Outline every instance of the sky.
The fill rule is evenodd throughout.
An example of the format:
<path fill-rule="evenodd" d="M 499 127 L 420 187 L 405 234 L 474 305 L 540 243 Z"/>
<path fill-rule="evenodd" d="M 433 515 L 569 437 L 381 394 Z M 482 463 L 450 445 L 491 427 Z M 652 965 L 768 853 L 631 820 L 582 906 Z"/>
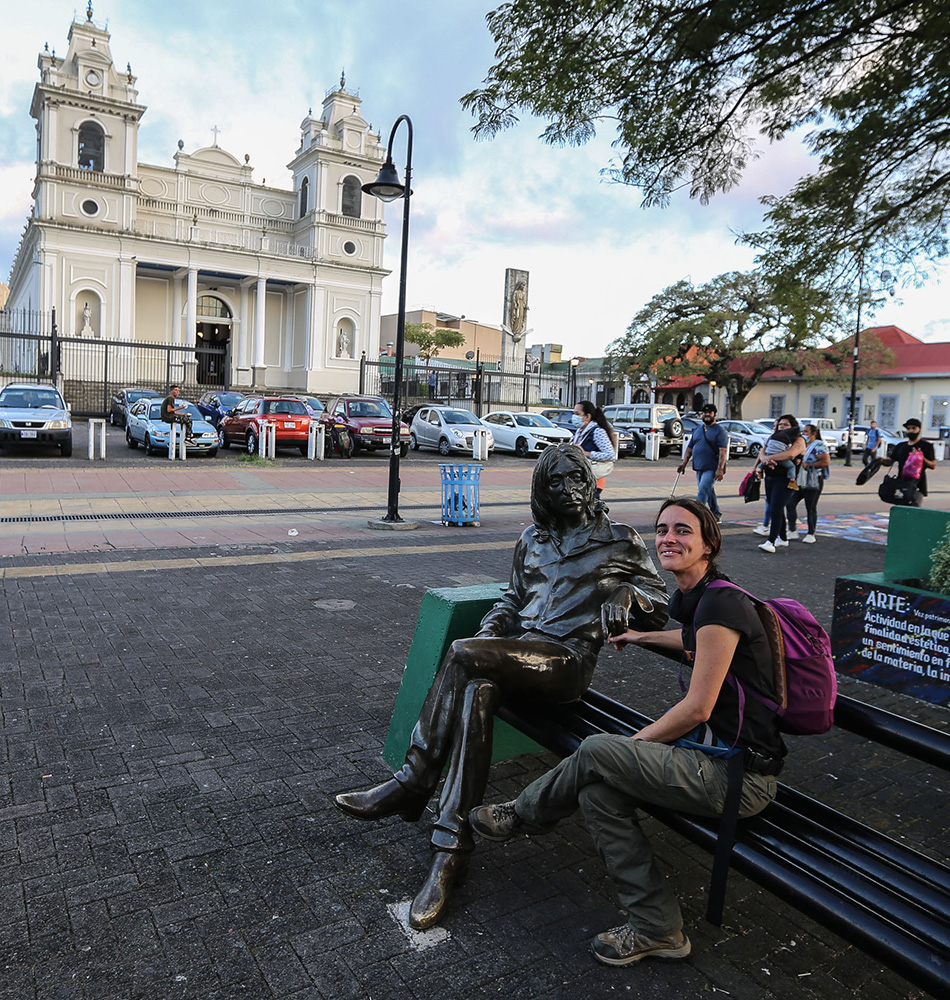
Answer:
<path fill-rule="evenodd" d="M 268 0 L 162 0 L 97 0 L 93 20 L 108 27 L 116 66 L 131 65 L 145 112 L 139 132 L 139 161 L 171 167 L 179 138 L 187 152 L 212 144 L 212 127 L 219 127 L 218 143 L 242 160 L 249 153 L 255 180 L 287 189 L 292 185 L 287 167 L 299 143 L 299 124 L 312 106 L 316 113 L 345 70 L 347 90 L 361 95 L 363 116 L 386 140 L 395 118 L 406 113 L 413 121 L 412 187 L 407 302 L 495 325 L 502 321 L 505 268 L 529 270 L 528 344 L 561 343 L 566 356 L 596 357 L 624 333 L 637 311 L 664 288 L 686 277 L 698 284 L 726 271 L 751 268 L 754 254 L 735 235 L 761 226 L 760 196 L 784 193 L 809 166 L 803 147 L 792 141 L 765 148 L 736 189 L 704 206 L 683 196 L 664 209 L 641 210 L 638 190 L 602 179 L 612 155 L 609 130 L 581 148 L 551 148 L 537 138 L 545 123 L 528 119 L 491 141 L 475 140 L 470 116 L 458 99 L 481 83 L 493 60 L 494 45 L 483 20 L 494 0 Z M 6 280 L 30 208 L 36 134 L 29 109 L 43 43 L 64 57 L 72 17 L 85 17 L 83 4 L 36 0 L 5 19 L 0 66 L 0 280 Z M 921 289 L 901 288 L 867 323 L 894 324 L 927 341 L 950 340 L 949 272 Z M 401 203 L 387 207 L 386 266 L 394 272 L 384 281 L 383 312 L 397 311 Z M 401 174 L 405 163 L 405 128 L 399 129 L 393 154 Z"/>

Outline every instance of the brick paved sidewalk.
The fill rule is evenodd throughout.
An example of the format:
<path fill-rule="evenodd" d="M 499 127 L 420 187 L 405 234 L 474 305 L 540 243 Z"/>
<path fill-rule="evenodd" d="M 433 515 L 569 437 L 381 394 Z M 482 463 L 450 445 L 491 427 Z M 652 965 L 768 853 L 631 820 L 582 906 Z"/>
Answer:
<path fill-rule="evenodd" d="M 507 997 L 529 1000 L 626 995 L 682 1000 L 718 992 L 744 1000 L 843 998 L 893 1000 L 922 994 L 739 876 L 732 877 L 723 932 L 701 921 L 710 858 L 655 823 L 655 841 L 683 899 L 695 952 L 688 961 L 615 969 L 597 966 L 586 952 L 590 935 L 618 921 L 614 896 L 582 822 L 575 818 L 548 837 L 478 848 L 469 878 L 431 948 L 408 938 L 389 910 L 414 895 L 429 862 L 425 823 L 360 824 L 332 807 L 332 794 L 385 776 L 380 752 L 423 590 L 506 578 L 517 524 L 489 530 L 360 536 L 315 546 L 286 539 L 278 544 L 78 554 L 0 559 L 6 642 L 0 648 L 0 996 L 5 1000 L 176 1000 Z M 797 743 L 788 780 L 943 859 L 949 819 L 944 777 L 842 733 Z M 881 566 L 883 548 L 830 538 L 784 562 L 782 580 L 769 579 L 778 563 L 756 557 L 755 537 L 743 531 L 727 541 L 726 567 L 751 589 L 807 599 L 827 622 L 835 566 L 866 572 Z M 608 653 L 603 655 L 596 686 L 654 712 L 676 696 L 675 670 L 662 660 Z M 544 766 L 546 758 L 527 757 L 493 768 L 490 794 L 507 798 Z M 850 681 L 847 688 L 945 727 L 948 714 Z"/>

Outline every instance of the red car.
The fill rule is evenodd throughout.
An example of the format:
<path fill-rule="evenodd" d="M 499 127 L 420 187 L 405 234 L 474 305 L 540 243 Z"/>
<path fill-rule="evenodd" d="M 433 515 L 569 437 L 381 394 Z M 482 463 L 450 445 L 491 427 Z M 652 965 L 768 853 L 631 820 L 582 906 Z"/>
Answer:
<path fill-rule="evenodd" d="M 303 456 L 307 456 L 310 419 L 309 409 L 299 399 L 274 396 L 251 396 L 243 400 L 223 417 L 219 426 L 222 448 L 226 449 L 234 445 L 245 448 L 249 454 L 256 454 L 262 432 L 261 427 L 264 422 L 276 424 L 276 447 L 297 447 Z"/>
<path fill-rule="evenodd" d="M 392 435 L 392 412 L 388 403 L 382 396 L 339 396 L 331 401 L 320 415 L 320 422 L 326 426 L 328 439 L 335 421 L 342 419 L 350 433 L 353 444 L 353 455 L 357 454 L 362 449 L 368 450 L 389 449 Z M 409 453 L 410 427 L 400 422 L 400 453 L 403 458 Z"/>

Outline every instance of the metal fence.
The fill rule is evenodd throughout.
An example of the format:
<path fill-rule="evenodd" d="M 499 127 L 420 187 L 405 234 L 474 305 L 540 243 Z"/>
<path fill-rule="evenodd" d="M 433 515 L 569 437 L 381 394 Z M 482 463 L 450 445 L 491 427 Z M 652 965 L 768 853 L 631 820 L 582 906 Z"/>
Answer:
<path fill-rule="evenodd" d="M 147 388 L 163 391 L 171 384 L 180 384 L 183 398 L 193 399 L 209 388 L 229 389 L 230 363 L 228 347 L 215 347 L 153 344 L 57 336 L 54 314 L 24 313 L 22 317 L 0 312 L 0 386 L 20 381 L 46 381 L 58 383 L 75 416 L 109 416 L 112 396 L 122 387 Z"/>
<path fill-rule="evenodd" d="M 493 409 L 523 409 L 542 403 L 540 378 L 538 373 L 502 371 L 492 365 L 479 362 L 470 365 L 426 364 L 410 357 L 403 364 L 403 407 L 407 408 L 416 404 L 430 401 L 442 404 L 463 406 L 472 410 L 479 416 Z M 394 359 L 383 356 L 377 360 L 370 360 L 363 356 L 360 369 L 360 393 L 393 397 L 395 370 Z"/>

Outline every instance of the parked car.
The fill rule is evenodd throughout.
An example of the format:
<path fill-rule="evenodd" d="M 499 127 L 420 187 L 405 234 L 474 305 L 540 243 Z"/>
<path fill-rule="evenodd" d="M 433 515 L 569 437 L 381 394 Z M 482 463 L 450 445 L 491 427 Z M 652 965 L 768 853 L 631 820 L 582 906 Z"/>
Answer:
<path fill-rule="evenodd" d="M 645 435 L 652 432 L 661 434 L 660 443 L 660 455 L 665 454 L 673 450 L 682 448 L 683 434 L 683 422 L 676 407 L 669 404 L 632 403 L 606 406 L 602 409 L 608 419 L 618 431 L 636 431 L 644 440 L 636 454 L 640 454 L 645 446 Z"/>
<path fill-rule="evenodd" d="M 448 455 L 455 451 L 472 453 L 475 430 L 485 430 L 488 436 L 488 449 L 490 454 L 494 447 L 494 439 L 491 431 L 486 429 L 477 416 L 470 411 L 443 405 L 422 406 L 413 418 L 410 428 L 410 447 L 414 450 L 421 448 L 435 448 L 443 455 Z"/>
<path fill-rule="evenodd" d="M 744 457 L 749 454 L 748 442 L 741 435 L 730 433 L 726 427 L 729 438 L 729 446 L 728 455 L 729 459 Z M 684 440 L 687 444 L 695 428 L 702 425 L 702 419 L 694 416 L 681 416 L 684 427 Z M 717 421 L 718 426 L 724 426 L 725 421 Z"/>
<path fill-rule="evenodd" d="M 573 436 L 572 432 L 556 426 L 549 419 L 538 413 L 503 411 L 496 411 L 483 418 L 482 422 L 493 434 L 496 449 L 515 452 L 520 458 L 539 453 L 551 444 L 570 442 Z"/>
<path fill-rule="evenodd" d="M 309 431 L 311 417 L 305 404 L 300 399 L 278 396 L 248 396 L 224 416 L 219 427 L 221 447 L 227 449 L 234 445 L 245 448 L 248 454 L 257 454 L 264 423 L 276 424 L 275 443 L 277 448 L 296 447 L 304 457 L 308 454 Z"/>
<path fill-rule="evenodd" d="M 228 391 L 210 390 L 203 393 L 196 403 L 197 408 L 206 419 L 217 428 L 228 411 L 236 407 L 245 397 L 244 393 Z"/>
<path fill-rule="evenodd" d="M 749 457 L 755 459 L 771 433 L 760 425 L 750 421 L 727 419 L 718 421 L 730 434 L 730 439 L 738 437 L 746 442 Z"/>
<path fill-rule="evenodd" d="M 111 401 L 109 419 L 110 424 L 121 428 L 126 426 L 128 411 L 132 404 L 143 398 L 163 398 L 160 392 L 149 389 L 127 387 L 118 389 L 113 395 Z"/>
<path fill-rule="evenodd" d="M 170 424 L 162 420 L 161 409 L 162 402 L 149 397 L 136 401 L 128 411 L 126 426 L 126 441 L 129 448 L 135 450 L 141 443 L 147 455 L 163 451 L 167 453 L 169 445 Z M 175 405 L 186 404 L 186 411 L 192 418 L 192 433 L 195 440 L 193 444 L 186 444 L 186 451 L 215 457 L 219 444 L 217 431 L 211 423 L 205 419 L 195 405 L 179 398 Z"/>
<path fill-rule="evenodd" d="M 614 427 L 618 437 L 618 457 L 629 455 L 641 454 L 645 446 L 645 438 L 635 430 L 628 430 Z M 557 426 L 569 430 L 573 434 L 579 425 L 579 420 L 572 409 L 562 408 L 549 408 L 539 412 Z"/>
<path fill-rule="evenodd" d="M 53 384 L 11 383 L 0 390 L 0 447 L 13 447 L 27 445 L 38 445 L 58 447 L 63 458 L 72 455 L 72 427 L 69 409 L 58 389 Z"/>
<path fill-rule="evenodd" d="M 329 436 L 338 417 L 345 422 L 353 443 L 353 455 L 358 454 L 360 450 L 388 449 L 391 441 L 393 413 L 388 403 L 382 396 L 344 395 L 332 399 L 318 419 L 326 428 Z M 409 450 L 410 428 L 400 421 L 400 456 L 405 457 Z"/>
<path fill-rule="evenodd" d="M 325 405 L 320 399 L 314 396 L 305 394 L 299 395 L 290 393 L 289 398 L 297 399 L 304 403 L 309 411 L 311 418 L 318 418 L 321 413 L 325 410 Z"/>
<path fill-rule="evenodd" d="M 822 437 L 831 450 L 836 445 L 838 455 L 844 454 L 847 449 L 849 429 L 846 424 L 829 431 L 822 430 Z M 862 425 L 855 424 L 852 440 L 852 452 L 862 452 L 866 444 L 866 431 L 861 429 Z"/>

